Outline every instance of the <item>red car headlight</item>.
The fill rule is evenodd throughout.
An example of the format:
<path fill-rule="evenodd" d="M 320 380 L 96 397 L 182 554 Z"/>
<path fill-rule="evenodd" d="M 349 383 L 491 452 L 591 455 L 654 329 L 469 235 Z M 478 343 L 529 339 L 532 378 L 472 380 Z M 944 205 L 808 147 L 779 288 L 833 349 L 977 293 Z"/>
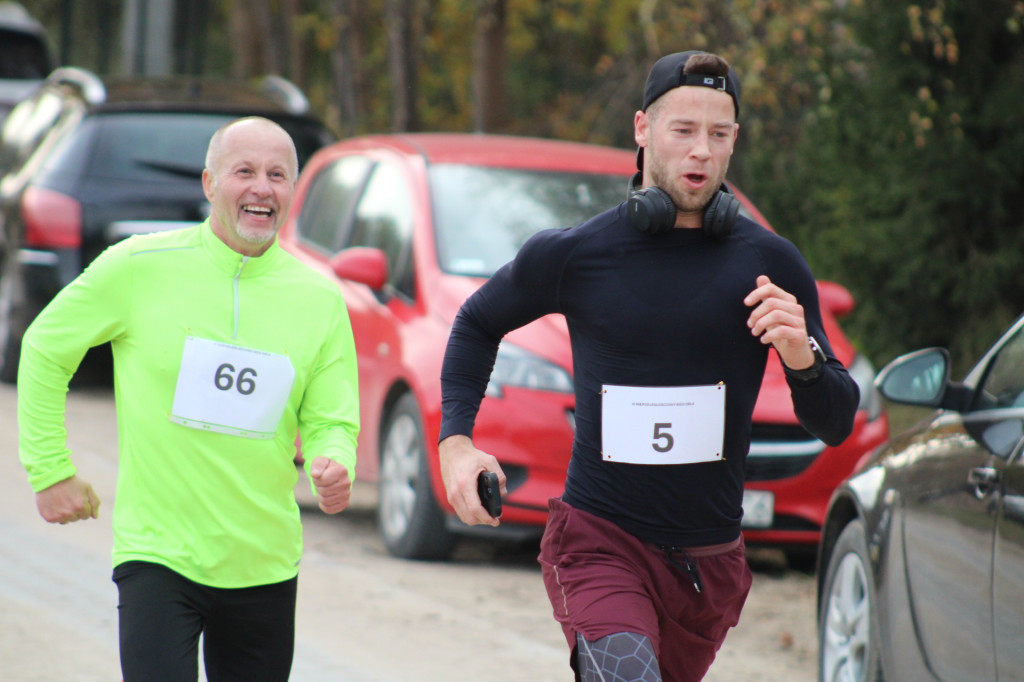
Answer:
<path fill-rule="evenodd" d="M 503 341 L 500 346 L 492 373 L 485 394 L 492 397 L 502 397 L 504 387 L 509 386 L 564 393 L 573 393 L 573 380 L 569 373 L 561 367 L 527 350 Z"/>

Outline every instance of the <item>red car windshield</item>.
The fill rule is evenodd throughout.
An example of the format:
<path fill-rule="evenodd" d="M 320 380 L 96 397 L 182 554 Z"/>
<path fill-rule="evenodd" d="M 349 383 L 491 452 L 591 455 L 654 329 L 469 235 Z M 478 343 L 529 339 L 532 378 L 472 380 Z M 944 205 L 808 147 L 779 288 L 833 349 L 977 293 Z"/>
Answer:
<path fill-rule="evenodd" d="M 430 166 L 429 177 L 434 210 L 435 234 L 440 268 L 447 273 L 483 277 L 488 277 L 512 258 L 531 235 L 543 229 L 571 227 L 627 199 L 627 176 L 444 164 Z"/>

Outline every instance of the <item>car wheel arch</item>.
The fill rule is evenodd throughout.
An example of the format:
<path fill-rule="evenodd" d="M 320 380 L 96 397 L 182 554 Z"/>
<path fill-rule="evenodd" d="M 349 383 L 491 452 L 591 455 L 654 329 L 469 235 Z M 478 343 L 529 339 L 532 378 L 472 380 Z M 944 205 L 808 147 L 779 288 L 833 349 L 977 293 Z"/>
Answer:
<path fill-rule="evenodd" d="M 426 402 L 408 378 L 398 377 L 388 388 L 381 403 L 376 435 L 377 441 L 376 451 L 379 463 L 384 438 L 392 416 L 405 396 L 411 396 L 419 409 L 422 417 L 426 420 L 427 413 Z"/>
<path fill-rule="evenodd" d="M 826 570 L 839 537 L 848 525 L 855 520 L 862 517 L 858 506 L 849 495 L 836 495 L 829 508 L 824 526 L 822 527 L 818 561 L 818 571 Z M 823 581 L 818 581 L 817 594 L 818 613 L 822 612 L 820 608 L 823 597 Z"/>
<path fill-rule="evenodd" d="M 379 443 L 382 439 L 386 430 L 388 422 L 398 403 L 405 395 L 413 392 L 410 386 L 405 381 L 400 381 L 391 385 L 385 396 L 381 406 L 377 437 Z"/>
<path fill-rule="evenodd" d="M 381 431 L 377 450 L 380 459 L 378 513 L 379 526 L 388 552 L 394 556 L 410 559 L 447 559 L 455 546 L 455 536 L 447 529 L 444 513 L 436 499 L 428 458 L 429 446 L 420 403 L 413 391 L 396 390 L 388 394 L 381 420 Z M 394 435 L 398 440 L 392 441 L 391 428 L 396 428 Z M 421 439 L 417 447 L 410 439 Z"/>

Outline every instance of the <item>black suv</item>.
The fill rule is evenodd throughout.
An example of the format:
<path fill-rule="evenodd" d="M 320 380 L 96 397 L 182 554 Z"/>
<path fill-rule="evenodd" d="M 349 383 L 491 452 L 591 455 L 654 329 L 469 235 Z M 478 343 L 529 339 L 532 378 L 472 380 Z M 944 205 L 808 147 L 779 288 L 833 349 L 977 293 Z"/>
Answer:
<path fill-rule="evenodd" d="M 48 302 L 107 246 L 132 234 L 171 229 L 200 222 L 210 214 L 201 184 L 206 148 L 213 132 L 231 119 L 247 115 L 261 115 L 280 123 L 295 140 L 301 165 L 318 149 L 336 138 L 309 110 L 308 102 L 297 87 L 280 77 L 268 76 L 258 84 L 195 79 L 115 79 L 104 81 L 82 68 L 57 68 L 34 95 L 20 103 L 5 120 L 0 139 L 0 306 L 0 381 L 15 382 L 21 339 L 28 325 Z"/>

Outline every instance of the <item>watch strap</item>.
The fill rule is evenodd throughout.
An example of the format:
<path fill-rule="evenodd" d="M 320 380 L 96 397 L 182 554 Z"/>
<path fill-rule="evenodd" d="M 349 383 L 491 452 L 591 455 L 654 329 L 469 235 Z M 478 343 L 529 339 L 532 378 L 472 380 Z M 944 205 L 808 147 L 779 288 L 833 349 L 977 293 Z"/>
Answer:
<path fill-rule="evenodd" d="M 788 377 L 801 381 L 811 381 L 817 379 L 821 374 L 827 359 L 820 345 L 813 336 L 808 336 L 808 342 L 811 349 L 814 354 L 814 362 L 810 367 L 798 370 L 792 369 L 783 364 L 784 371 Z"/>

